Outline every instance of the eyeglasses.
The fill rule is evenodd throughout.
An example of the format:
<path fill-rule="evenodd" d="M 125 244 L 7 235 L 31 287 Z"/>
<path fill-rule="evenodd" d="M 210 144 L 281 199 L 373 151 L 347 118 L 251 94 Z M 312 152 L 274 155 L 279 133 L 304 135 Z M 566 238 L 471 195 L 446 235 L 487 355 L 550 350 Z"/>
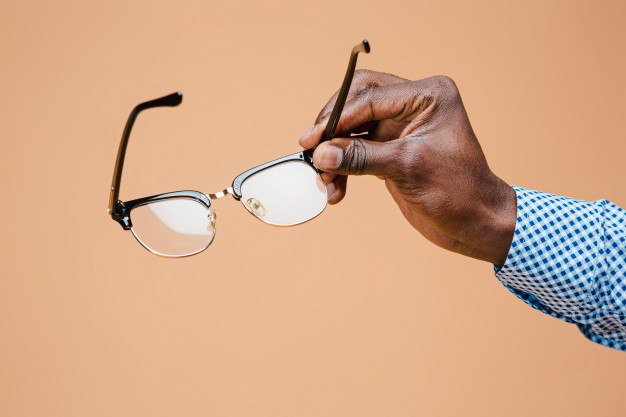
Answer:
<path fill-rule="evenodd" d="M 108 209 L 110 216 L 126 230 L 130 230 L 141 245 L 154 254 L 166 257 L 186 257 L 202 252 L 212 243 L 216 232 L 216 214 L 212 207 L 212 201 L 229 195 L 242 202 L 247 211 L 264 223 L 276 226 L 290 226 L 300 224 L 315 218 L 325 209 L 327 202 L 326 187 L 321 177 L 321 172 L 313 163 L 313 153 L 315 148 L 285 156 L 250 169 L 236 176 L 231 186 L 216 194 L 206 194 L 192 190 L 171 192 L 127 201 L 119 201 L 119 193 L 124 159 L 131 130 L 139 113 L 144 110 L 156 107 L 176 107 L 182 102 L 182 93 L 177 93 L 139 104 L 132 111 L 125 125 L 115 165 L 110 193 Z M 369 41 L 365 40 L 352 49 L 346 74 L 320 143 L 332 139 L 345 104 L 356 66 L 358 52 L 370 53 Z"/>

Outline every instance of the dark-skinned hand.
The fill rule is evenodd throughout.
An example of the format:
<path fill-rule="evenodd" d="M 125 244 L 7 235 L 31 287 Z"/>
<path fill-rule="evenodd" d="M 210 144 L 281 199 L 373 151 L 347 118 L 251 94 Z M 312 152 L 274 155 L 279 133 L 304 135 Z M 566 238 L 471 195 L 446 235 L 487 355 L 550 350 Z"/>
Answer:
<path fill-rule="evenodd" d="M 384 180 L 387 188 L 409 223 L 430 241 L 443 248 L 498 265 L 504 264 L 514 233 L 516 218 L 516 198 L 514 190 L 491 171 L 471 126 L 457 87 L 449 77 L 439 76 L 416 81 L 409 81 L 393 75 L 365 70 L 357 70 L 334 139 L 319 145 L 315 151 L 313 161 L 318 168 L 326 172 L 321 176 L 327 185 L 329 204 L 336 204 L 345 197 L 348 175 L 374 175 Z M 336 93 L 320 113 L 313 127 L 300 138 L 300 144 L 307 149 L 318 145 L 337 95 Z"/>

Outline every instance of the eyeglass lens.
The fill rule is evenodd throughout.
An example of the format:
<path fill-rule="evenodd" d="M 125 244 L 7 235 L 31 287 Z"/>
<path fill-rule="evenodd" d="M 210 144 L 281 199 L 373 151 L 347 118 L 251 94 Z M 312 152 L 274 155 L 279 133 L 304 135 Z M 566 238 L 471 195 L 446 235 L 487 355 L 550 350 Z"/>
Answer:
<path fill-rule="evenodd" d="M 244 181 L 241 187 L 241 201 L 246 209 L 260 220 L 268 224 L 279 226 L 290 226 L 305 222 L 317 216 L 325 209 L 327 201 L 326 187 L 320 176 L 312 166 L 302 161 L 289 161 L 272 166 L 252 175 Z"/>
<path fill-rule="evenodd" d="M 150 251 L 161 256 L 174 257 L 188 256 L 200 252 L 209 246 L 215 236 L 215 214 L 203 204 L 195 200 L 187 198 L 177 198 L 173 199 L 162 200 L 135 207 L 130 214 L 132 225 L 131 231 L 140 243 Z"/>

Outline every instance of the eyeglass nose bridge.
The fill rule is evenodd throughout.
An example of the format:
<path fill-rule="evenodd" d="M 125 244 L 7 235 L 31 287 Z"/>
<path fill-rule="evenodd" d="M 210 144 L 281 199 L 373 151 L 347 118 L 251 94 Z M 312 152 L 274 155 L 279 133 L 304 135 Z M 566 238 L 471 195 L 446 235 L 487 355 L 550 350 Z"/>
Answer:
<path fill-rule="evenodd" d="M 214 194 L 205 194 L 209 199 L 209 200 L 222 198 L 230 194 L 231 196 L 232 194 L 235 199 L 238 199 L 238 197 L 235 193 L 232 187 L 228 187 L 228 188 Z"/>

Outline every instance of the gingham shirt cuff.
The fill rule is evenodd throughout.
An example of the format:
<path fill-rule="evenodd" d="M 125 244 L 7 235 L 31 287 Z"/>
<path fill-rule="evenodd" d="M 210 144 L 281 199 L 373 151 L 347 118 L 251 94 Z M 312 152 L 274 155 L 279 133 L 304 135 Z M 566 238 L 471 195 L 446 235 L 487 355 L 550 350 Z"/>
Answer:
<path fill-rule="evenodd" d="M 605 200 L 588 202 L 513 186 L 517 196 L 518 209 L 515 233 L 505 264 L 500 268 L 495 265 L 496 277 L 515 295 L 536 309 L 570 323 L 575 323 L 586 337 L 599 344 L 626 351 L 626 211 Z"/>

